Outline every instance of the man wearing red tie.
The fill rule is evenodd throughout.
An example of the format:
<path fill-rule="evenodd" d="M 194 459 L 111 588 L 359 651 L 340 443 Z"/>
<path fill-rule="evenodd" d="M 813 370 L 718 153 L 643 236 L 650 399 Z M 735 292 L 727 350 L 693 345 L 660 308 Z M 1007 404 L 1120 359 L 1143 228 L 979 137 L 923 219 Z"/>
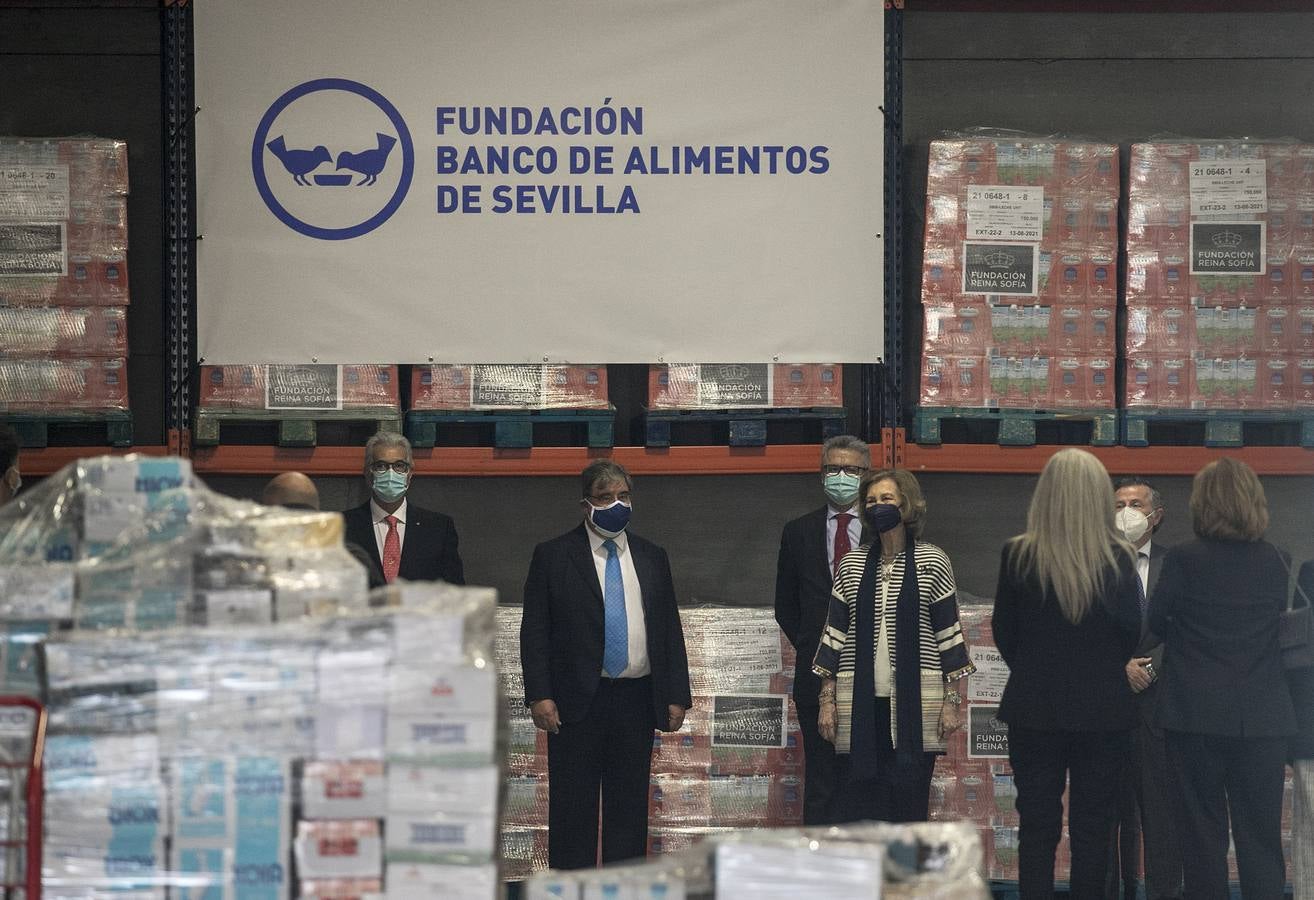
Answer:
<path fill-rule="evenodd" d="M 409 580 L 441 580 L 460 585 L 465 583 L 457 533 L 451 517 L 410 504 L 406 496 L 414 474 L 410 442 L 400 433 L 379 432 L 366 443 L 363 475 L 371 491 L 371 501 L 344 513 L 347 541 L 357 543 L 371 553 L 388 584 L 399 578 Z"/>
<path fill-rule="evenodd" d="M 829 438 L 822 447 L 820 472 L 827 505 L 787 523 L 782 532 L 776 581 L 775 618 L 797 653 L 794 684 L 794 696 L 804 745 L 805 765 L 804 823 L 813 826 L 839 822 L 836 806 L 838 778 L 834 745 L 822 739 L 817 729 L 819 682 L 811 668 L 829 608 L 833 575 L 840 559 L 861 543 L 862 517 L 858 502 L 859 482 L 870 466 L 869 446 L 854 436 L 842 435 Z"/>

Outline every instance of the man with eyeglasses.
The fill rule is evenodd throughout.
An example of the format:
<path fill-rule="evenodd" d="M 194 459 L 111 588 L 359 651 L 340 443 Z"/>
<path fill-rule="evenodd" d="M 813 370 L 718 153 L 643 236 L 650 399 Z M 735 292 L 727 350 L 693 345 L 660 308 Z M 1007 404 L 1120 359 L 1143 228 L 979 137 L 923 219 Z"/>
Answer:
<path fill-rule="evenodd" d="M 858 502 L 859 482 L 870 466 L 870 449 L 866 443 L 849 434 L 829 438 L 822 446 L 820 473 L 825 505 L 784 525 L 778 557 L 774 616 L 797 653 L 793 691 L 803 741 L 805 763 L 804 824 L 823 825 L 838 823 L 838 772 L 834 744 L 821 738 L 818 728 L 820 682 L 811 667 L 827 617 L 834 573 L 842 557 L 861 543 L 862 517 Z"/>
<path fill-rule="evenodd" d="M 622 465 L 599 459 L 582 472 L 581 524 L 567 534 L 536 546 L 525 586 L 520 641 L 525 698 L 537 727 L 548 733 L 549 817 L 549 864 L 556 869 L 594 868 L 598 863 L 599 805 L 601 800 L 601 859 L 604 864 L 645 856 L 647 847 L 648 797 L 654 730 L 678 732 L 692 702 L 687 657 L 668 558 L 664 549 L 627 531 L 632 506 L 630 477 Z"/>
<path fill-rule="evenodd" d="M 413 474 L 413 461 L 410 443 L 403 435 L 393 432 L 379 432 L 366 443 L 363 476 L 371 491 L 371 499 L 365 504 L 345 512 L 346 539 L 368 549 L 388 584 L 399 578 L 409 580 L 440 580 L 459 585 L 465 584 L 456 528 L 451 517 L 410 504 L 407 497 Z"/>

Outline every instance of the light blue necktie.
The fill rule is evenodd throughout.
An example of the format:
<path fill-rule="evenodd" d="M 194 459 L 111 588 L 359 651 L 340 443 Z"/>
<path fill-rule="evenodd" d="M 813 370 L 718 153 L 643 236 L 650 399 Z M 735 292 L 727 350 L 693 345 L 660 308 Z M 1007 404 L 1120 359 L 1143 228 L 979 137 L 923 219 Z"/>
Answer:
<path fill-rule="evenodd" d="M 604 540 L 603 545 L 607 552 L 604 583 L 605 638 L 603 663 L 605 672 L 613 678 L 618 677 L 628 667 L 628 627 L 622 574 L 617 553 L 617 546 L 613 540 Z"/>

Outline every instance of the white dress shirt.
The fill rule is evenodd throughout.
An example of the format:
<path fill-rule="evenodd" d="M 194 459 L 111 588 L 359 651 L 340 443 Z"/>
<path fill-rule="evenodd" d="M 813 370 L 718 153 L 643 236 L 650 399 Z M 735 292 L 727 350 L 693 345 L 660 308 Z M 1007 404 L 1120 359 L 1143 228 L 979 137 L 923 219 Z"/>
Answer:
<path fill-rule="evenodd" d="M 841 513 L 846 513 L 852 516 L 848 523 L 848 530 L 851 549 L 857 549 L 861 538 L 862 522 L 856 503 L 847 510 L 837 510 L 833 507 L 828 506 L 827 517 L 826 559 L 829 567 L 834 558 L 834 550 L 838 524 L 837 516 Z"/>
<path fill-rule="evenodd" d="M 396 511 L 390 513 L 381 508 L 373 498 L 370 502 L 372 521 L 373 521 L 379 560 L 383 561 L 385 543 L 388 530 L 386 519 L 389 515 L 396 517 L 397 521 L 396 526 L 399 542 L 399 549 L 404 548 L 406 526 L 407 500 L 403 499 Z"/>
<path fill-rule="evenodd" d="M 629 552 L 627 534 L 623 532 L 613 540 L 616 545 L 623 583 L 628 634 L 628 667 L 618 676 L 624 678 L 638 678 L 650 674 L 650 665 L 647 652 L 646 633 L 641 590 L 632 556 Z M 603 544 L 606 539 L 596 533 L 586 525 L 586 529 L 600 586 L 605 600 L 606 580 L 605 573 L 608 554 Z"/>

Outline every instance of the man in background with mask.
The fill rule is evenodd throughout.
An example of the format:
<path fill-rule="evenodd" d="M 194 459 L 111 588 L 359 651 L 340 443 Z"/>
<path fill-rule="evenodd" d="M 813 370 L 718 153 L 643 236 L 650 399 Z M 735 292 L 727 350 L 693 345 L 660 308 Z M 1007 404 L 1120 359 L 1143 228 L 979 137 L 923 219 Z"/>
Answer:
<path fill-rule="evenodd" d="M 692 701 L 687 656 L 666 550 L 627 531 L 632 507 L 630 476 L 623 467 L 609 460 L 597 460 L 582 471 L 581 524 L 568 533 L 536 546 L 525 585 L 520 644 L 526 703 L 537 727 L 548 733 L 549 813 L 549 864 L 556 869 L 591 868 L 598 864 L 599 799 L 601 795 L 601 859 L 604 864 L 646 856 L 649 782 L 654 729 L 677 732 Z"/>
<path fill-rule="evenodd" d="M 775 618 L 797 653 L 793 691 L 804 746 L 805 764 L 804 825 L 825 825 L 840 822 L 836 799 L 838 779 L 834 744 L 821 738 L 818 727 L 820 681 L 811 668 L 828 613 L 834 572 L 845 553 L 860 546 L 863 516 L 857 500 L 860 481 L 871 465 L 869 445 L 848 434 L 830 438 L 822 446 L 820 473 L 826 505 L 784 525 L 778 557 L 775 599 Z"/>
<path fill-rule="evenodd" d="M 0 506 L 4 505 L 18 493 L 22 483 L 18 465 L 19 447 L 17 436 L 8 426 L 0 424 Z"/>
<path fill-rule="evenodd" d="M 365 504 L 343 513 L 346 524 L 345 539 L 367 549 L 388 584 L 399 578 L 409 580 L 441 580 L 461 586 L 465 583 L 457 533 L 451 517 L 410 504 L 406 497 L 414 473 L 410 442 L 400 433 L 379 432 L 366 443 L 363 476 L 371 491 L 371 499 Z"/>
<path fill-rule="evenodd" d="M 1155 686 L 1163 657 L 1162 640 L 1147 629 L 1145 618 L 1148 598 L 1152 595 L 1167 546 L 1152 540 L 1163 521 L 1164 510 L 1159 492 L 1141 477 L 1124 477 L 1114 483 L 1117 526 L 1137 552 L 1136 564 L 1141 586 L 1142 641 L 1126 667 L 1129 683 L 1136 694 L 1140 721 L 1133 735 L 1128 777 L 1120 798 L 1120 833 L 1110 848 L 1115 857 L 1109 867 L 1105 895 L 1111 900 L 1118 897 L 1120 874 L 1124 896 L 1135 897 L 1137 889 L 1138 838 L 1143 836 L 1147 900 L 1182 897 L 1183 864 L 1168 789 L 1170 777 L 1163 732 L 1153 726 L 1157 690 Z"/>

